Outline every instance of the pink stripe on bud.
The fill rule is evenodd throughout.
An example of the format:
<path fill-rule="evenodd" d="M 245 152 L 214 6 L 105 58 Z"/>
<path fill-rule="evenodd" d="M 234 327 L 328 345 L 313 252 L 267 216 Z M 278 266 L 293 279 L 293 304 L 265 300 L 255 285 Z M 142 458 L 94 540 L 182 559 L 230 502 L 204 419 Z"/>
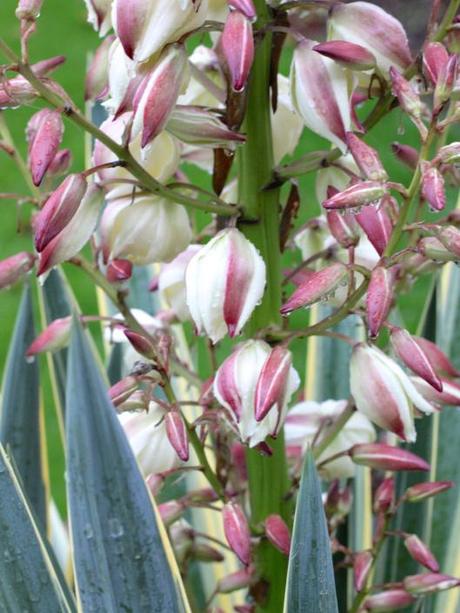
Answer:
<path fill-rule="evenodd" d="M 445 208 L 446 202 L 446 197 L 444 185 L 444 178 L 438 169 L 428 163 L 423 163 L 422 172 L 421 195 L 428 203 L 431 209 L 435 211 L 441 211 Z"/>
<path fill-rule="evenodd" d="M 439 564 L 434 556 L 427 546 L 421 541 L 417 535 L 411 533 L 404 541 L 405 546 L 413 559 L 434 573 L 439 572 Z"/>
<path fill-rule="evenodd" d="M 216 591 L 219 593 L 230 593 L 250 586 L 252 582 L 253 578 L 253 574 L 250 568 L 237 571 L 221 578 L 218 583 Z"/>
<path fill-rule="evenodd" d="M 31 68 L 35 75 L 39 77 L 45 76 L 56 69 L 66 61 L 66 57 L 61 55 L 59 56 L 54 56 L 38 62 L 32 65 Z"/>
<path fill-rule="evenodd" d="M 393 270 L 385 268 L 382 266 L 378 266 L 372 271 L 366 298 L 366 304 L 367 320 L 370 336 L 376 338 L 389 313 L 394 297 L 394 286 L 395 274 Z"/>
<path fill-rule="evenodd" d="M 139 384 L 137 379 L 132 376 L 127 376 L 116 383 L 110 387 L 109 392 L 109 396 L 114 406 L 116 407 L 124 403 L 137 389 Z"/>
<path fill-rule="evenodd" d="M 70 340 L 71 324 L 71 316 L 54 320 L 31 344 L 26 351 L 27 358 L 45 352 L 53 352 L 61 349 L 67 346 Z"/>
<path fill-rule="evenodd" d="M 60 111 L 44 109 L 34 115 L 30 120 L 27 127 L 28 153 L 28 159 L 34 185 L 40 185 L 49 167 L 53 161 L 58 151 L 62 138 L 64 128 Z"/>
<path fill-rule="evenodd" d="M 286 388 L 292 363 L 292 358 L 291 354 L 287 348 L 280 345 L 272 349 L 263 366 L 258 379 L 255 392 L 255 415 L 256 421 L 260 422 L 276 404 L 279 411 L 285 398 Z"/>
<path fill-rule="evenodd" d="M 366 581 L 370 571 L 372 567 L 373 559 L 372 553 L 369 551 L 361 551 L 356 554 L 353 558 L 353 572 L 354 586 L 356 591 L 359 592 L 366 586 Z"/>
<path fill-rule="evenodd" d="M 415 387 L 428 401 L 437 405 L 445 404 L 455 406 L 460 406 L 460 384 L 448 379 L 443 379 L 441 376 L 442 392 L 438 391 L 424 380 L 413 376 L 412 381 Z"/>
<path fill-rule="evenodd" d="M 253 0 L 228 0 L 229 6 L 239 11 L 244 14 L 247 18 L 251 20 L 255 19 L 257 15 Z"/>
<path fill-rule="evenodd" d="M 189 458 L 189 444 L 186 425 L 179 412 L 171 411 L 165 414 L 165 426 L 168 439 L 178 456 L 182 461 L 187 462 Z"/>
<path fill-rule="evenodd" d="M 229 72 L 231 85 L 234 90 L 238 92 L 244 89 L 248 80 L 254 57 L 254 43 L 252 26 L 250 20 L 241 12 L 237 10 L 230 12 L 225 24 L 220 40 L 220 47 L 227 67 Z"/>
<path fill-rule="evenodd" d="M 185 511 L 184 504 L 176 500 L 171 500 L 164 503 L 158 504 L 158 510 L 160 514 L 162 520 L 165 526 L 169 526 L 179 519 Z"/>
<path fill-rule="evenodd" d="M 394 326 L 391 331 L 390 339 L 397 356 L 403 361 L 405 365 L 439 391 L 442 391 L 442 383 L 433 366 L 429 358 L 415 338 L 410 335 L 406 330 Z"/>
<path fill-rule="evenodd" d="M 57 189 L 55 190 L 45 202 L 43 207 L 35 218 L 33 223 L 35 236 L 35 246 L 38 252 L 43 251 L 50 241 L 62 231 L 68 224 L 75 214 L 87 190 L 87 179 L 81 174 L 72 174 L 67 176 Z"/>
<path fill-rule="evenodd" d="M 50 165 L 48 169 L 48 176 L 60 176 L 66 173 L 71 165 L 72 159 L 72 152 L 68 149 L 63 149 L 58 151 Z"/>
<path fill-rule="evenodd" d="M 285 315 L 297 309 L 308 306 L 330 296 L 344 281 L 348 273 L 346 266 L 337 263 L 313 273 L 305 282 L 301 284 L 284 305 L 281 307 L 280 312 Z"/>
<path fill-rule="evenodd" d="M 313 46 L 313 50 L 333 60 L 347 68 L 354 70 L 369 70 L 375 67 L 376 62 L 373 54 L 364 47 L 358 44 L 341 40 L 331 40 Z"/>
<path fill-rule="evenodd" d="M 430 42 L 425 47 L 423 53 L 423 68 L 426 76 L 434 86 L 437 83 L 440 73 L 447 63 L 449 59 L 449 55 L 443 44 L 438 42 Z"/>
<path fill-rule="evenodd" d="M 229 406 L 233 412 L 237 422 L 239 422 L 242 412 L 242 400 L 239 391 L 236 379 L 236 371 L 238 352 L 234 351 L 222 364 L 217 373 L 214 383 L 218 392 L 222 398 Z"/>
<path fill-rule="evenodd" d="M 327 222 L 332 235 L 341 246 L 347 249 L 358 244 L 360 236 L 359 235 L 359 229 L 353 214 L 340 212 L 333 210 L 331 210 L 326 213 Z"/>
<path fill-rule="evenodd" d="M 27 252 L 21 252 L 0 261 L 0 289 L 6 289 L 15 283 L 32 269 L 36 259 L 34 255 Z"/>
<path fill-rule="evenodd" d="M 109 262 L 107 266 L 106 275 L 107 280 L 111 283 L 120 283 L 126 281 L 130 279 L 132 275 L 133 265 L 130 261 L 122 259 L 114 259 Z"/>
<path fill-rule="evenodd" d="M 15 12 L 17 19 L 23 19 L 33 21 L 39 17 L 40 11 L 42 7 L 43 0 L 19 0 L 17 8 Z"/>
<path fill-rule="evenodd" d="M 394 589 L 383 592 L 374 594 L 367 597 L 364 603 L 365 611 L 388 612 L 392 612 L 396 610 L 405 608 L 415 602 L 415 598 L 403 589 Z"/>
<path fill-rule="evenodd" d="M 413 471 L 428 471 L 430 467 L 426 461 L 410 452 L 400 448 L 381 443 L 372 443 L 370 444 L 358 444 L 351 448 L 349 455 L 355 463 L 367 466 L 378 470 L 391 471 L 398 471 L 402 470 Z"/>
<path fill-rule="evenodd" d="M 291 542 L 290 532 L 284 520 L 278 515 L 273 514 L 267 517 L 264 523 L 265 529 L 265 533 L 268 539 L 276 548 L 287 556 L 289 555 Z"/>
<path fill-rule="evenodd" d="M 375 513 L 386 513 L 392 508 L 394 501 L 395 485 L 395 481 L 393 477 L 386 477 L 381 483 L 376 490 L 374 495 L 373 508 Z"/>
<path fill-rule="evenodd" d="M 371 243 L 379 254 L 382 256 L 390 239 L 393 228 L 390 217 L 382 204 L 378 209 L 372 206 L 364 207 L 356 216 L 356 220 L 363 230 Z"/>
<path fill-rule="evenodd" d="M 251 558 L 251 545 L 249 527 L 246 517 L 241 507 L 235 503 L 231 502 L 224 505 L 222 511 L 224 531 L 228 544 L 243 564 L 247 566 Z"/>
<path fill-rule="evenodd" d="M 455 484 L 451 481 L 439 481 L 435 482 L 423 482 L 412 486 L 407 489 L 404 495 L 404 499 L 410 502 L 415 503 L 426 500 L 428 498 L 435 496 L 452 488 Z"/>
<path fill-rule="evenodd" d="M 393 152 L 398 159 L 407 166 L 412 169 L 414 169 L 418 166 L 419 155 L 418 151 L 414 148 L 408 145 L 402 144 L 397 142 L 393 142 L 391 146 Z"/>
<path fill-rule="evenodd" d="M 363 206 L 378 202 L 387 192 L 385 185 L 379 182 L 373 181 L 363 181 L 354 184 L 342 191 L 323 201 L 322 206 L 327 209 L 344 209 L 359 208 Z"/>
<path fill-rule="evenodd" d="M 435 573 L 425 573 L 406 577 L 403 581 L 405 589 L 412 594 L 419 595 L 437 592 L 460 586 L 460 580 L 454 577 L 448 575 Z"/>
<path fill-rule="evenodd" d="M 460 377 L 460 371 L 456 369 L 444 352 L 442 352 L 436 344 L 422 337 L 413 336 L 413 338 L 425 353 L 439 376 Z"/>
<path fill-rule="evenodd" d="M 365 178 L 371 181 L 385 181 L 389 178 L 380 159 L 378 152 L 356 136 L 353 132 L 346 132 L 346 143 L 356 163 L 361 171 L 365 176 Z"/>
<path fill-rule="evenodd" d="M 127 328 L 122 331 L 134 349 L 139 353 L 148 359 L 154 359 L 156 354 L 155 352 L 155 348 L 151 340 L 144 336 L 139 333 Z"/>

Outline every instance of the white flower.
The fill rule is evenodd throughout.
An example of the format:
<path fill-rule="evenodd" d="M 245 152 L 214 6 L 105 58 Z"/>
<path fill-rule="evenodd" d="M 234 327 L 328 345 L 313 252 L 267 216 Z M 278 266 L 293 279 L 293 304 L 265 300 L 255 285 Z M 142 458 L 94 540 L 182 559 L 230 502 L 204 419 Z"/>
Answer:
<path fill-rule="evenodd" d="M 277 166 L 285 156 L 293 153 L 298 143 L 304 127 L 303 119 L 298 114 L 292 104 L 290 96 L 290 79 L 280 74 L 278 76 L 278 93 L 277 110 L 272 115 L 271 123 L 272 129 L 274 161 Z"/>
<path fill-rule="evenodd" d="M 173 260 L 169 263 L 162 266 L 159 276 L 159 287 L 160 295 L 169 307 L 172 308 L 178 319 L 182 321 L 187 321 L 191 319 L 190 313 L 186 301 L 185 274 L 187 266 L 191 259 L 202 247 L 198 245 L 190 245 L 186 250 L 181 253 Z"/>

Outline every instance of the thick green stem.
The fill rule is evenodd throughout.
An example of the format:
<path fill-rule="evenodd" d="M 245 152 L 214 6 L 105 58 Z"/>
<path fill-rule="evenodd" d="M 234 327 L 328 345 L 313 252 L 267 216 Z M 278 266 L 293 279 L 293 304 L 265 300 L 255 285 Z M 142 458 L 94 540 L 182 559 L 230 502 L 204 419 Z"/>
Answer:
<path fill-rule="evenodd" d="M 240 149 L 239 164 L 239 201 L 243 210 L 243 217 L 238 227 L 260 252 L 266 263 L 267 283 L 262 303 L 256 310 L 247 327 L 247 336 L 252 336 L 258 331 L 271 325 L 280 325 L 281 287 L 281 259 L 279 243 L 279 190 L 263 191 L 263 187 L 271 180 L 274 164 L 272 139 L 269 88 L 271 52 L 271 34 L 266 33 L 262 40 L 258 41 L 256 55 L 248 88 L 248 102 L 244 128 L 247 135 L 247 143 Z M 281 514 L 288 522 L 292 520 L 289 503 L 284 499 L 289 486 L 283 437 L 281 433 L 271 446 L 274 454 L 270 457 L 261 456 L 256 450 L 247 450 L 247 460 L 252 524 L 261 524 L 269 514 Z M 279 613 L 283 608 L 287 563 L 287 559 L 266 542 L 262 541 L 256 553 L 257 568 L 268 589 L 265 601 L 259 604 L 259 610 Z M 258 17 L 256 28 L 260 31 L 270 19 L 270 13 L 265 0 L 255 0 Z"/>

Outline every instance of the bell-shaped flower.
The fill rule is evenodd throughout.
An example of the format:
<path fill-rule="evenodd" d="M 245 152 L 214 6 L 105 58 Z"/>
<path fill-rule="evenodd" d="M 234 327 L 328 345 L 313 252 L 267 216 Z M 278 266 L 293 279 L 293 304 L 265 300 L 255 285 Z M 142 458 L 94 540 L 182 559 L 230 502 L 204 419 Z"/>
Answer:
<path fill-rule="evenodd" d="M 177 140 L 171 135 L 166 132 L 161 132 L 150 144 L 145 150 L 141 151 L 141 135 L 131 141 L 129 145 L 129 151 L 138 162 L 142 164 L 146 171 L 161 183 L 165 182 L 176 172 L 179 162 L 179 146 Z M 108 193 L 106 197 L 110 200 L 132 195 L 132 184 L 122 182 L 126 180 L 133 180 L 134 178 L 125 167 L 115 167 L 98 170 L 98 177 L 103 182 L 108 182 L 105 186 Z M 101 124 L 101 130 L 109 136 L 119 144 L 123 142 L 124 135 L 129 126 L 130 114 L 124 114 L 114 121 L 110 118 Z M 117 157 L 114 153 L 99 141 L 95 142 L 93 157 L 93 163 L 98 166 L 116 161 Z"/>
<path fill-rule="evenodd" d="M 304 127 L 303 119 L 297 112 L 292 103 L 290 95 L 290 79 L 280 74 L 279 73 L 277 81 L 278 88 L 277 107 L 275 112 L 271 116 L 274 161 L 275 165 L 279 164 L 285 155 L 289 155 L 293 153 L 298 143 Z"/>
<path fill-rule="evenodd" d="M 351 130 L 350 96 L 346 71 L 334 61 L 322 56 L 312 49 L 316 43 L 312 41 L 305 40 L 297 45 L 295 50 L 291 68 L 291 97 L 293 105 L 308 128 L 339 147 L 342 151 L 346 150 L 345 138 L 347 132 Z"/>
<path fill-rule="evenodd" d="M 428 414 L 433 413 L 435 409 L 416 389 L 411 381 L 399 365 L 392 360 L 376 347 L 359 342 L 353 349 L 350 367 L 350 389 L 358 410 L 382 428 L 394 433 L 407 442 L 414 442 L 416 438 L 416 432 L 414 424 L 414 417 L 416 410 Z"/>
<path fill-rule="evenodd" d="M 125 259 L 137 265 L 143 265 L 159 262 L 169 262 L 189 245 L 192 236 L 189 218 L 184 207 L 158 196 L 151 195 L 133 198 L 123 198 L 109 203 L 104 211 L 101 221 L 101 237 L 104 255 L 106 259 Z"/>
<path fill-rule="evenodd" d="M 151 402 L 148 411 L 126 412 L 119 414 L 119 419 L 143 474 L 146 478 L 149 474 L 158 474 L 172 469 L 180 465 L 180 461 L 176 451 L 169 441 L 166 430 L 166 424 L 164 419 L 166 411 L 155 402 Z"/>
<path fill-rule="evenodd" d="M 101 189 L 95 185 L 91 185 L 88 189 L 79 207 L 68 224 L 49 242 L 40 254 L 39 265 L 37 275 L 41 275 L 55 266 L 77 255 L 87 242 L 95 230 L 103 202 L 103 193 Z"/>
<path fill-rule="evenodd" d="M 231 337 L 237 336 L 262 298 L 266 279 L 265 263 L 253 244 L 237 229 L 232 228 L 221 231 L 194 256 L 187 267 L 186 276 L 186 301 L 199 335 L 204 332 L 215 343 L 224 337 L 227 331 Z"/>
<path fill-rule="evenodd" d="M 106 35 L 112 26 L 112 0 L 84 0 L 87 7 L 88 15 L 88 21 L 99 34 L 101 37 Z"/>
<path fill-rule="evenodd" d="M 126 55 L 119 39 L 115 38 L 110 47 L 107 58 L 106 75 L 109 97 L 103 104 L 110 114 L 113 114 L 115 119 L 122 115 L 124 112 L 132 110 L 133 98 L 139 84 L 145 75 L 145 68 L 141 66 L 137 71 L 136 64 Z"/>
<path fill-rule="evenodd" d="M 265 440 L 268 435 L 276 436 L 283 424 L 289 400 L 300 384 L 300 378 L 292 366 L 282 372 L 276 387 L 276 394 L 270 397 L 273 402 L 264 416 L 260 421 L 256 421 L 256 400 L 259 400 L 259 407 L 263 406 L 259 382 L 265 366 L 270 359 L 272 350 L 268 344 L 263 341 L 250 340 L 238 346 L 232 354 L 226 359 L 217 372 L 214 383 L 214 393 L 220 404 L 228 410 L 229 417 L 238 429 L 242 441 L 253 447 Z"/>
<path fill-rule="evenodd" d="M 347 400 L 328 400 L 323 402 L 306 401 L 296 404 L 289 410 L 285 422 L 284 431 L 287 449 L 290 454 L 296 456 L 305 452 L 319 434 L 318 443 L 327 435 L 330 429 L 345 409 L 347 404 Z M 369 420 L 365 415 L 355 412 L 327 448 L 318 459 L 319 463 L 336 454 L 346 451 L 356 444 L 373 442 L 376 437 L 375 429 Z M 320 470 L 324 477 L 330 480 L 338 478 L 352 478 L 355 473 L 355 465 L 348 456 L 345 455 L 325 464 Z"/>
<path fill-rule="evenodd" d="M 159 52 L 169 43 L 177 42 L 184 35 L 201 26 L 207 17 L 208 0 L 113 0 L 113 16 L 114 28 L 128 57 L 138 62 L 144 62 Z"/>
<path fill-rule="evenodd" d="M 328 23 L 329 33 L 329 39 L 339 39 L 360 45 L 372 53 L 376 60 L 378 66 L 384 73 L 388 73 L 390 66 L 395 66 L 403 72 L 412 62 L 411 54 L 406 33 L 401 23 L 394 17 L 380 7 L 368 2 L 357 1 L 345 4 L 336 4 L 332 7 Z"/>
<path fill-rule="evenodd" d="M 188 264 L 192 258 L 202 247 L 198 245 L 190 245 L 187 249 L 174 258 L 170 263 L 164 264 L 161 268 L 158 280 L 158 286 L 161 297 L 168 307 L 173 310 L 177 318 L 181 321 L 187 321 L 191 319 L 190 313 L 186 301 L 185 275 Z"/>
<path fill-rule="evenodd" d="M 64 128 L 60 111 L 48 109 L 43 109 L 35 114 L 30 120 L 27 127 L 28 153 L 28 160 L 33 182 L 36 186 L 40 185 L 55 157 L 61 144 Z"/>

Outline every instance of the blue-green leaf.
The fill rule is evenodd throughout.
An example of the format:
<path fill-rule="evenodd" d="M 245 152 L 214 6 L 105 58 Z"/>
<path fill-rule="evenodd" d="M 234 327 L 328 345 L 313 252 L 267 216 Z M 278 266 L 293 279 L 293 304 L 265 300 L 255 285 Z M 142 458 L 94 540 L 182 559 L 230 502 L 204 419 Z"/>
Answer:
<path fill-rule="evenodd" d="M 338 609 L 330 542 L 322 500 L 321 489 L 312 454 L 308 452 L 305 462 L 297 501 L 290 555 L 284 611 L 288 613 L 336 613 Z"/>
<path fill-rule="evenodd" d="M 0 427 L 0 440 L 3 445 L 13 456 L 26 493 L 42 525 L 46 526 L 46 495 L 42 472 L 40 429 L 40 406 L 39 367 L 36 360 L 27 361 L 25 356 L 27 348 L 35 338 L 34 318 L 30 286 L 27 284 L 24 289 L 11 343 L 3 381 Z"/>
<path fill-rule="evenodd" d="M 114 409 L 107 397 L 107 392 L 88 342 L 79 324 L 75 321 L 69 353 L 66 418 L 68 466 L 68 494 L 74 552 L 75 571 L 80 599 L 84 610 L 111 611 L 140 611 L 172 613 L 188 610 L 179 574 L 170 548 L 146 487 Z"/>

